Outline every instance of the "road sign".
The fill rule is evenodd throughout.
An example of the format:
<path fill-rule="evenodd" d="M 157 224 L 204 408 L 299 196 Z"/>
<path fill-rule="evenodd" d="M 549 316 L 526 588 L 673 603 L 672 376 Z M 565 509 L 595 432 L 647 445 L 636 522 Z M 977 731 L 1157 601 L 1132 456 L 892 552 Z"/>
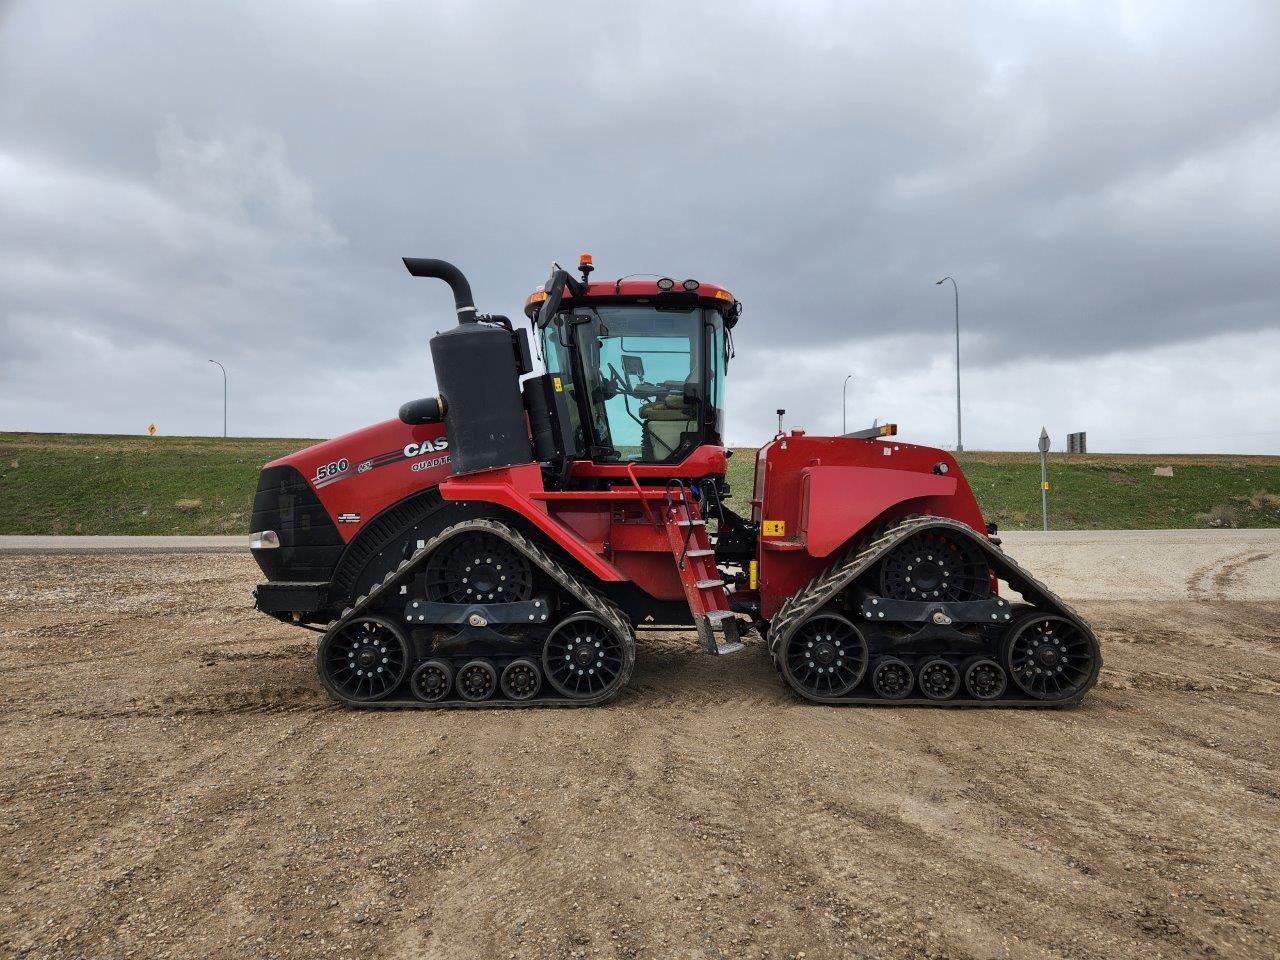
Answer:
<path fill-rule="evenodd" d="M 1047 476 L 1047 454 L 1050 448 L 1050 439 L 1046 429 L 1043 427 L 1037 444 L 1040 455 L 1041 475 L 1042 510 L 1042 527 L 1046 532 L 1048 528 L 1047 498 L 1049 487 Z"/>
<path fill-rule="evenodd" d="M 157 428 L 155 424 L 151 423 L 148 427 L 148 434 L 153 437 L 156 433 Z"/>

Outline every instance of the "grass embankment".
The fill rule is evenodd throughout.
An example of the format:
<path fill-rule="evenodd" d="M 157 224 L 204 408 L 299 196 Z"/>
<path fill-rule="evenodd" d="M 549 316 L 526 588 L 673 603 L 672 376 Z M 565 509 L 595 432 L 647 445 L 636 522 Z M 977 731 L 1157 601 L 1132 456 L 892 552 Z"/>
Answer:
<path fill-rule="evenodd" d="M 315 442 L 298 439 L 146 437 L 101 435 L 0 433 L 0 534 L 233 534 L 246 533 L 259 469 L 265 463 Z"/>
<path fill-rule="evenodd" d="M 303 439 L 193 438 L 0 433 L 0 534 L 236 534 L 246 532 L 258 471 L 263 463 L 317 442 Z M 1105 529 L 1228 526 L 1280 526 L 1280 458 L 1219 455 L 1055 455 L 1050 455 L 1050 525 L 1056 529 Z M 1038 456 L 1018 453 L 965 453 L 959 459 L 985 514 L 1006 529 L 1036 529 L 1040 524 Z M 739 450 L 729 463 L 737 508 L 745 511 L 751 492 L 754 450 Z M 1173 466 L 1173 477 L 1153 476 L 1154 467 Z"/>

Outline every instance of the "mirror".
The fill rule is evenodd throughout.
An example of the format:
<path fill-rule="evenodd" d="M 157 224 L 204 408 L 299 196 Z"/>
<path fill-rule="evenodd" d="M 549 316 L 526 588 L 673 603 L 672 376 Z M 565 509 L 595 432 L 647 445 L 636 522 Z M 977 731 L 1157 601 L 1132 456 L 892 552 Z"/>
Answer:
<path fill-rule="evenodd" d="M 624 374 L 629 378 L 634 377 L 642 380 L 644 374 L 644 366 L 643 359 L 638 356 L 623 353 L 621 357 Z"/>
<path fill-rule="evenodd" d="M 537 316 L 537 324 L 541 329 L 545 327 L 555 315 L 559 309 L 568 276 L 567 272 L 562 269 L 557 269 L 552 272 L 544 287 L 547 297 L 542 303 Z"/>

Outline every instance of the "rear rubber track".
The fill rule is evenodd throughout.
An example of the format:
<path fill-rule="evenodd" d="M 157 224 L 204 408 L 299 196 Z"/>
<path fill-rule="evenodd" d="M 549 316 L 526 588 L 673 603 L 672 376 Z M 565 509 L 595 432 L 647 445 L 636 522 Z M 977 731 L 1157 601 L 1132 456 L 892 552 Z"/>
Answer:
<path fill-rule="evenodd" d="M 826 569 L 782 605 L 769 627 L 769 652 L 775 668 L 789 689 L 795 689 L 784 677 L 780 653 L 789 637 L 803 622 L 823 608 L 892 549 L 919 531 L 941 529 L 951 534 L 968 538 L 982 549 L 993 569 L 1039 611 L 1060 615 L 1093 637 L 1091 628 L 1075 611 L 1022 567 L 967 525 L 949 518 L 914 515 L 887 527 L 874 540 L 851 552 L 841 561 Z M 936 707 L 1023 707 L 1056 708 L 1077 704 L 1096 682 L 1103 662 L 1099 652 L 1091 677 L 1078 693 L 1063 700 L 1042 700 L 1009 693 L 997 700 L 978 700 L 961 694 L 954 699 L 936 700 L 921 696 L 893 699 L 857 692 L 840 697 L 823 697 L 797 690 L 800 695 L 815 703 L 890 706 L 914 705 Z M 868 686 L 870 667 L 858 687 Z"/>
<path fill-rule="evenodd" d="M 622 639 L 623 663 L 619 679 L 612 688 L 595 697 L 579 699 L 557 696 L 544 677 L 543 690 L 553 691 L 551 696 L 539 695 L 530 700 L 489 699 L 477 702 L 454 698 L 425 703 L 410 694 L 407 681 L 387 698 L 374 701 L 351 701 L 325 686 L 328 693 L 346 706 L 359 709 L 509 709 L 533 707 L 580 707 L 600 705 L 613 699 L 627 684 L 634 667 L 635 633 L 631 624 L 615 604 L 571 574 L 530 539 L 506 524 L 488 519 L 472 519 L 447 527 L 415 551 L 349 607 L 326 630 L 326 637 L 336 633 L 358 616 L 373 612 L 380 601 L 392 595 L 424 566 L 431 554 L 449 539 L 469 533 L 487 533 L 504 540 L 524 555 L 563 592 L 581 605 L 582 610 L 598 616 Z"/>

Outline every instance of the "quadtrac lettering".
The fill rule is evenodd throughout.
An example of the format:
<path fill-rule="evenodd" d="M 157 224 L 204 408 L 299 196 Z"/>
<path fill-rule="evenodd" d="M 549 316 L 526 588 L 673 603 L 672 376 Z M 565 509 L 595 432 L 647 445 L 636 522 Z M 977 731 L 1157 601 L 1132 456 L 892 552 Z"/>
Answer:
<path fill-rule="evenodd" d="M 437 453 L 448 449 L 448 437 L 442 437 L 435 440 L 427 440 L 420 443 L 413 442 L 405 446 L 403 453 L 405 458 L 414 460 L 410 468 L 412 472 L 419 472 L 436 468 L 449 463 L 451 459 L 449 454 L 429 459 L 418 459 L 433 453 Z"/>

